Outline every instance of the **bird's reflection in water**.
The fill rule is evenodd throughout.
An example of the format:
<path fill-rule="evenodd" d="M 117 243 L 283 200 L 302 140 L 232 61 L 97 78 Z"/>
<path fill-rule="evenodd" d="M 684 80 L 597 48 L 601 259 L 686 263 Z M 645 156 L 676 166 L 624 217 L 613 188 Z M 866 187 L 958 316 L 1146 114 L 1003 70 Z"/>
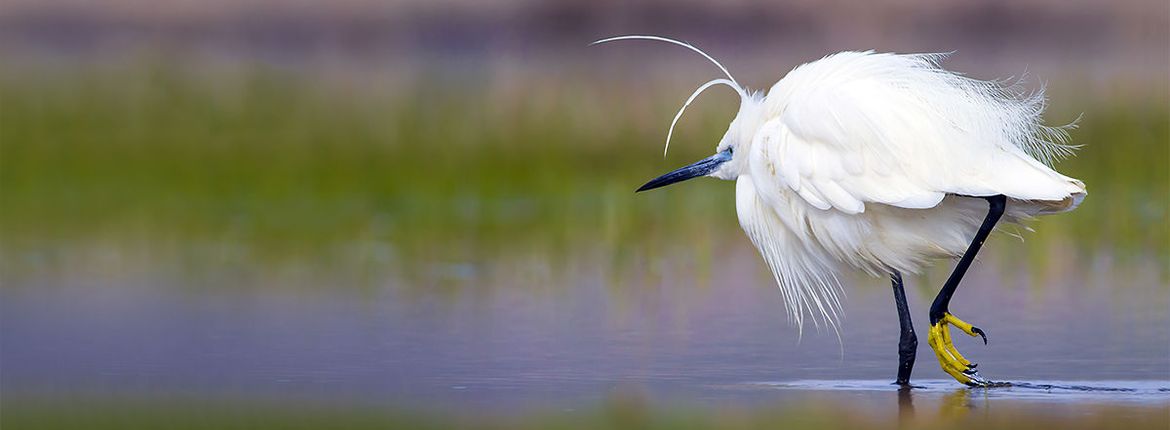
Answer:
<path fill-rule="evenodd" d="M 943 396 L 942 400 L 939 407 L 939 415 L 944 418 L 961 418 L 967 415 L 973 407 L 970 401 L 970 396 L 971 390 L 967 388 L 960 388 Z"/>
<path fill-rule="evenodd" d="M 914 409 L 912 392 L 913 388 L 905 386 L 899 388 L 898 393 L 898 418 L 899 424 L 904 426 L 912 421 L 914 417 Z"/>
<path fill-rule="evenodd" d="M 974 406 L 971 402 L 970 396 L 972 390 L 967 388 L 958 388 L 942 397 L 939 406 L 938 417 L 947 420 L 959 419 L 967 416 Z M 898 423 L 904 425 L 913 422 L 915 418 L 914 393 L 915 389 L 907 387 L 898 389 Z"/>

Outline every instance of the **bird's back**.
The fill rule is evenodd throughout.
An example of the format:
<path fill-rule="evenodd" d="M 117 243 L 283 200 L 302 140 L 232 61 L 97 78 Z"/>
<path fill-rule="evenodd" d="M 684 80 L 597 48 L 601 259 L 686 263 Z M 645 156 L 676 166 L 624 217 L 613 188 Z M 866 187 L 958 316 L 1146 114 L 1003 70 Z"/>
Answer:
<path fill-rule="evenodd" d="M 1049 164 L 1072 152 L 1064 129 L 1041 124 L 1044 100 L 1042 91 L 1027 95 L 992 82 L 969 79 L 939 68 L 936 56 L 844 52 L 796 68 L 770 90 L 765 102 L 765 122 L 756 138 L 767 141 L 753 149 L 759 151 L 759 162 L 775 165 L 777 182 L 800 193 L 811 205 L 854 213 L 863 211 L 865 203 L 880 203 L 909 208 L 932 208 L 947 194 L 982 196 L 1002 194 L 1017 200 L 1067 201 L 1065 209 L 1077 200 L 1073 196 L 1085 192 L 1083 184 L 1056 172 Z"/>

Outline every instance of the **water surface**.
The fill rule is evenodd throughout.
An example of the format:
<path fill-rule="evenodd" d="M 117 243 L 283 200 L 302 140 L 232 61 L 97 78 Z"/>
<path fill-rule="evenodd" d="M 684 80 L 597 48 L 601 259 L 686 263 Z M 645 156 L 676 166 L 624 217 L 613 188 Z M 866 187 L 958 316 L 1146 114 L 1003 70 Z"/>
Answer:
<path fill-rule="evenodd" d="M 579 407 L 601 402 L 615 390 L 641 390 L 661 404 L 760 404 L 819 391 L 891 391 L 899 330 L 887 281 L 857 276 L 848 280 L 847 314 L 840 334 L 809 326 L 803 334 L 787 324 L 780 296 L 746 239 L 728 241 L 707 270 L 696 270 L 686 255 L 643 256 L 647 263 L 618 269 L 585 259 L 559 271 L 545 272 L 537 261 L 496 271 L 471 264 L 430 265 L 431 277 L 418 281 L 387 277 L 357 288 L 317 281 L 325 273 L 305 273 L 302 286 L 276 285 L 281 279 L 227 279 L 203 288 L 182 288 L 181 274 L 151 273 L 104 278 L 94 275 L 23 279 L 0 290 L 4 392 L 186 393 L 356 399 L 433 409 L 518 410 Z M 990 399 L 1115 402 L 1170 402 L 1167 291 L 1153 266 L 1131 265 L 1123 270 L 1103 262 L 1091 265 L 1094 275 L 1073 272 L 1033 285 L 1027 273 L 1015 273 L 989 257 L 974 268 L 957 294 L 952 311 L 987 330 L 990 344 L 958 335 L 956 343 L 991 378 L 1025 384 L 1014 389 L 988 390 Z M 915 374 L 927 393 L 966 389 L 946 381 L 923 337 Z M 921 334 L 937 276 L 910 278 L 910 302 Z"/>

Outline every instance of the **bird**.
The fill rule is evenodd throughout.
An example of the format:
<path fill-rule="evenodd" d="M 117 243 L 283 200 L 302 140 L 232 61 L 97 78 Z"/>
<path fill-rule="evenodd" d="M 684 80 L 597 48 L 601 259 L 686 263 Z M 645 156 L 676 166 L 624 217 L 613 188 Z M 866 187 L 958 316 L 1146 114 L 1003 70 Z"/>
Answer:
<path fill-rule="evenodd" d="M 704 91 L 717 85 L 732 88 L 740 98 L 739 109 L 711 156 L 652 179 L 637 189 L 637 193 L 704 176 L 735 182 L 735 204 L 739 224 L 770 270 L 779 287 L 790 323 L 802 328 L 806 318 L 839 332 L 844 292 L 840 278 L 847 269 L 890 279 L 900 328 L 896 385 L 909 388 L 918 344 L 904 290 L 903 274 L 920 272 L 935 260 L 958 259 L 930 307 L 928 341 L 943 371 L 962 384 L 975 387 L 1011 385 L 985 377 L 953 344 L 950 327 L 988 343 L 985 331 L 952 315 L 949 305 L 960 282 L 991 232 L 1006 225 L 1020 225 L 1038 216 L 1068 212 L 1078 207 L 1088 193 L 1083 182 L 1055 171 L 1053 165 L 1080 147 L 1070 143 L 1069 132 L 1077 123 L 1053 127 L 1042 123 L 1046 102 L 1043 88 L 1029 92 L 1005 81 L 979 81 L 941 67 L 946 54 L 908 54 L 855 51 L 839 52 L 795 67 L 766 91 L 752 91 L 741 85 L 719 61 L 690 43 L 655 35 L 625 35 L 596 40 L 592 45 L 629 40 L 649 40 L 681 46 L 701 55 L 716 66 L 724 76 L 701 84 L 676 113 L 666 134 L 666 154 L 675 126 L 688 106 Z"/>

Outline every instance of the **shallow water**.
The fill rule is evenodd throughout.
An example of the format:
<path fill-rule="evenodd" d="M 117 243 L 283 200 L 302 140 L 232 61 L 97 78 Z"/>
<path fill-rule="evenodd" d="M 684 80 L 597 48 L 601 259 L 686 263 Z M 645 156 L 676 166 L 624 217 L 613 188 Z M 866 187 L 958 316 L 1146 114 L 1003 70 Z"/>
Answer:
<path fill-rule="evenodd" d="M 0 351 L 5 395 L 59 393 L 146 395 L 182 393 L 211 397 L 224 396 L 342 399 L 426 410 L 523 411 L 573 409 L 599 404 L 616 392 L 636 392 L 654 405 L 762 405 L 777 401 L 803 401 L 823 396 L 889 396 L 896 363 L 897 323 L 888 281 L 861 277 L 847 280 L 847 314 L 838 340 L 834 332 L 807 326 L 803 334 L 787 324 L 780 296 L 747 241 L 727 241 L 708 269 L 699 269 L 688 255 L 650 256 L 646 264 L 615 268 L 585 258 L 555 271 L 539 259 L 501 268 L 449 263 L 428 268 L 433 278 L 410 281 L 390 276 L 360 288 L 329 283 L 324 269 L 293 280 L 225 276 L 202 288 L 182 287 L 186 274 L 141 272 L 96 275 L 90 272 L 22 277 L 0 289 Z M 989 345 L 961 335 L 955 342 L 988 378 L 1018 383 L 1007 389 L 969 390 L 945 379 L 925 341 L 925 310 L 944 269 L 908 281 L 910 300 L 921 341 L 915 374 L 919 399 L 962 391 L 994 401 L 1019 401 L 1170 404 L 1170 300 L 1155 265 L 1135 263 L 1119 267 L 1105 260 L 1042 277 L 1015 270 L 988 256 L 973 269 L 955 297 L 952 311 L 988 331 Z"/>
<path fill-rule="evenodd" d="M 1163 404 L 1170 401 L 1170 382 L 1163 380 L 1117 380 L 1065 381 L 1010 381 L 1008 386 L 989 388 L 956 388 L 953 380 L 920 380 L 915 380 L 912 389 L 918 396 L 925 397 L 967 391 L 986 400 L 1024 400 L 1058 402 L 1104 402 L 1108 403 Z M 773 389 L 803 391 L 877 392 L 896 391 L 887 380 L 799 380 L 788 382 L 765 382 L 754 384 L 763 389 Z"/>

